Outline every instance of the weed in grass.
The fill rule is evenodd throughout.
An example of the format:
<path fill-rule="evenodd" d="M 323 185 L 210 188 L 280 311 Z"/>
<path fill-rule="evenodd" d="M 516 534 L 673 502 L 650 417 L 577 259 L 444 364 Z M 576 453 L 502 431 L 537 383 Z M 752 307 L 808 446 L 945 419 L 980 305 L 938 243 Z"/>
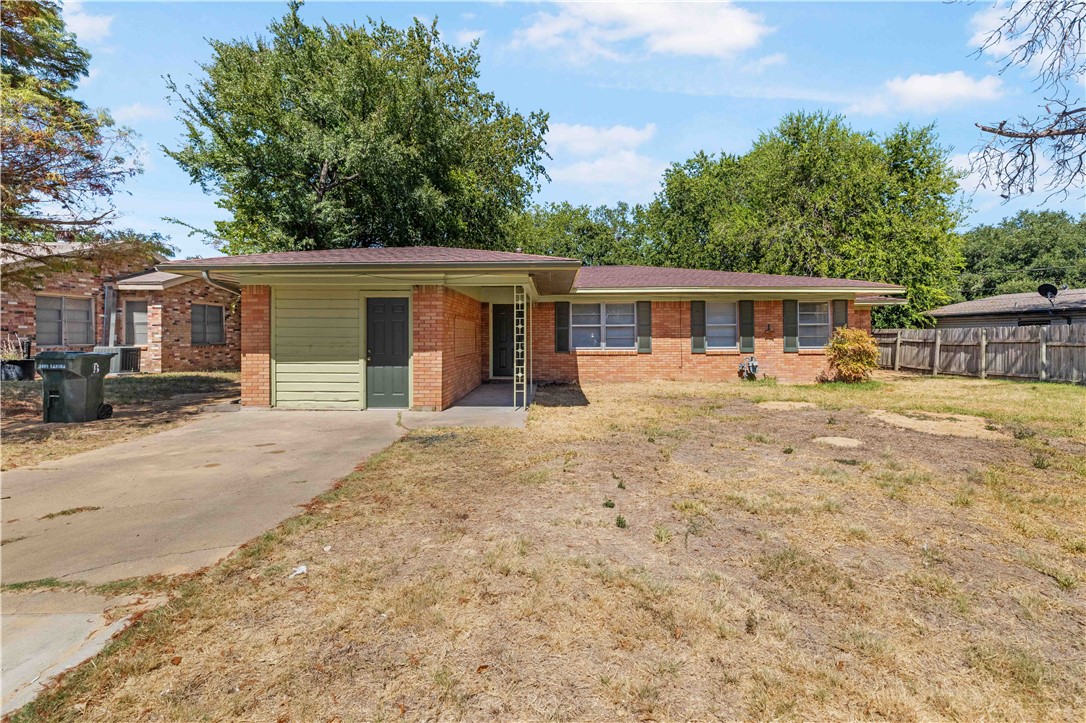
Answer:
<path fill-rule="evenodd" d="M 1047 562 L 1038 556 L 1029 554 L 1022 553 L 1019 557 L 1023 564 L 1032 569 L 1054 580 L 1061 589 L 1068 591 L 1075 589 L 1078 584 L 1078 576 L 1072 571 L 1067 571 Z"/>
<path fill-rule="evenodd" d="M 922 562 L 925 567 L 929 567 L 946 562 L 945 555 L 938 546 L 924 542 L 921 546 L 921 551 L 920 553 Z"/>
<path fill-rule="evenodd" d="M 1038 454 L 1033 456 L 1032 463 L 1033 467 L 1043 470 L 1049 468 L 1051 463 L 1048 457 L 1040 454 Z"/>
<path fill-rule="evenodd" d="M 613 500 L 609 499 L 608 499 L 603 502 L 603 507 L 608 508 L 614 508 L 615 504 Z"/>
<path fill-rule="evenodd" d="M 68 516 L 84 512 L 101 510 L 101 506 L 82 506 L 80 507 L 70 508 L 58 512 L 50 513 L 38 518 L 40 520 L 48 520 L 63 516 Z"/>
<path fill-rule="evenodd" d="M 625 517 L 621 515 L 618 515 L 615 520 L 616 527 L 622 529 L 626 529 L 628 525 Z"/>
<path fill-rule="evenodd" d="M 756 613 L 753 609 L 748 609 L 745 624 L 745 631 L 747 634 L 752 635 L 756 632 L 758 624 L 758 617 Z"/>
<path fill-rule="evenodd" d="M 626 485 L 625 485 L 624 481 L 620 480 L 617 484 L 617 488 L 620 489 L 626 489 Z"/>
<path fill-rule="evenodd" d="M 689 519 L 700 516 L 704 517 L 708 516 L 709 511 L 705 503 L 700 500 L 694 499 L 685 499 L 674 502 L 673 506 L 684 518 Z"/>
<path fill-rule="evenodd" d="M 663 526 L 657 526 L 654 531 L 654 540 L 658 543 L 666 545 L 672 540 L 673 534 L 671 530 Z"/>
<path fill-rule="evenodd" d="M 1078 538 L 1066 541 L 1062 545 L 1063 549 L 1069 552 L 1082 554 L 1086 552 L 1086 538 Z"/>
<path fill-rule="evenodd" d="M 762 555 L 756 564 L 756 568 L 759 578 L 778 582 L 788 588 L 802 592 L 816 593 L 828 600 L 834 597 L 843 589 L 852 589 L 854 585 L 853 581 L 832 564 L 818 560 L 795 546 L 790 546 L 779 552 Z"/>
<path fill-rule="evenodd" d="M 1 585 L 4 591 L 14 592 L 31 590 L 63 588 L 68 589 L 86 587 L 86 584 L 80 581 L 69 581 L 57 578 L 51 577 L 42 579 L 13 583 L 8 583 Z"/>
<path fill-rule="evenodd" d="M 866 529 L 861 527 L 849 527 L 846 531 L 847 536 L 851 539 L 865 541 L 870 539 L 870 535 Z"/>
<path fill-rule="evenodd" d="M 1030 439 L 1036 436 L 1036 431 L 1022 424 L 1016 424 L 1011 427 L 1014 438 L 1020 440 Z"/>
<path fill-rule="evenodd" d="M 841 512 L 844 507 L 838 501 L 831 499 L 826 499 L 817 507 L 818 511 L 834 514 Z"/>
<path fill-rule="evenodd" d="M 755 433 L 753 434 L 748 434 L 744 437 L 749 441 L 759 443 L 766 444 L 770 443 L 770 439 L 764 435 Z"/>
<path fill-rule="evenodd" d="M 1046 664 L 1040 656 L 1021 647 L 1003 641 L 971 646 L 967 651 L 967 661 L 971 668 L 983 671 L 995 678 L 1008 684 L 1024 699 L 1035 699 L 1044 696 L 1047 676 Z"/>
<path fill-rule="evenodd" d="M 860 461 L 855 459 L 851 459 L 835 458 L 833 461 L 840 464 L 848 466 L 858 466 L 862 463 Z"/>
<path fill-rule="evenodd" d="M 838 422 L 836 418 L 832 416 L 828 418 L 827 419 L 826 424 L 832 426 L 837 424 Z"/>
<path fill-rule="evenodd" d="M 790 446 L 785 448 L 781 451 L 785 454 L 791 454 L 794 452 L 794 448 Z"/>

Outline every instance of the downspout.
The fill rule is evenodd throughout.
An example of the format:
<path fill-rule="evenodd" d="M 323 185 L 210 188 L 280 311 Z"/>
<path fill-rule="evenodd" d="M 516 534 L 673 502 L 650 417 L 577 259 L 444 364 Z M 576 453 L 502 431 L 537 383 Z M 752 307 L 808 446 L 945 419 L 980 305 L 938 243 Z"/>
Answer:
<path fill-rule="evenodd" d="M 240 290 L 239 291 L 219 282 L 213 280 L 207 270 L 203 270 L 201 273 L 203 280 L 210 285 L 228 292 L 236 296 L 241 296 Z"/>

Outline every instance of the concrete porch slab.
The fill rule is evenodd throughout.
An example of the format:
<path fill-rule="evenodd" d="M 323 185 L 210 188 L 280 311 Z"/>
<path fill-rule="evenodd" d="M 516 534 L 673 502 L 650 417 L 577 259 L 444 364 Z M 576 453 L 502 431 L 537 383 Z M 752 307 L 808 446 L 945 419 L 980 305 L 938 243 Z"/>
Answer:
<path fill-rule="evenodd" d="M 527 421 L 527 409 L 513 409 L 513 384 L 508 382 L 492 382 L 482 384 L 448 409 L 438 412 L 404 411 L 401 415 L 401 424 L 408 429 L 431 427 L 487 427 L 524 428 Z M 529 403 L 534 394 L 534 384 L 529 391 Z"/>

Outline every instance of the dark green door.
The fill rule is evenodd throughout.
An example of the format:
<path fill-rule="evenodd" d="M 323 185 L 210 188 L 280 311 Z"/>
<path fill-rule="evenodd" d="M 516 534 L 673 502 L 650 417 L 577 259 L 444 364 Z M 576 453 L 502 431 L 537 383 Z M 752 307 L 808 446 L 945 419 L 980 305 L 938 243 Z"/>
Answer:
<path fill-rule="evenodd" d="M 494 304 L 492 308 L 493 319 L 492 334 L 492 373 L 494 377 L 512 377 L 514 373 L 514 327 L 513 304 Z"/>
<path fill-rule="evenodd" d="M 368 407 L 387 408 L 407 408 L 408 404 L 410 347 L 407 298 L 368 298 L 367 303 L 367 332 L 366 399 Z"/>

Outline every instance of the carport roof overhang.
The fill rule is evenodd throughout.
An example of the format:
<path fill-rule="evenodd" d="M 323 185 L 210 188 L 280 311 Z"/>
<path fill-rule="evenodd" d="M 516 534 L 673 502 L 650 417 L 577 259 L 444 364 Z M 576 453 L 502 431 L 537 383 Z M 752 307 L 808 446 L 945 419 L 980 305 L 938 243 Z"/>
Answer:
<path fill-rule="evenodd" d="M 220 263 L 203 264 L 196 260 L 169 263 L 160 267 L 163 271 L 200 278 L 207 272 L 214 281 L 232 286 L 255 285 L 336 284 L 370 284 L 378 286 L 439 284 L 466 286 L 499 286 L 517 284 L 532 284 L 539 295 L 569 294 L 581 265 L 580 261 L 545 261 L 449 263 L 443 264 L 396 263 L 392 264 L 359 263 L 307 264 L 267 264 L 245 263 L 234 266 Z"/>

